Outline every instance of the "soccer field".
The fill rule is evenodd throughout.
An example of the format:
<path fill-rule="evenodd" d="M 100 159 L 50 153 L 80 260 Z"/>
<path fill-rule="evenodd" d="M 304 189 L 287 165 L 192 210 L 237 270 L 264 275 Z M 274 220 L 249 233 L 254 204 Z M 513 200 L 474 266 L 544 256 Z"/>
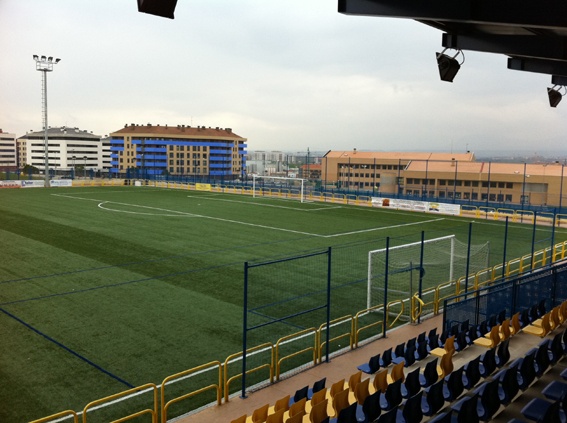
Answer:
<path fill-rule="evenodd" d="M 454 234 L 461 242 L 467 242 L 470 220 L 456 217 L 393 211 L 328 203 L 309 202 L 200 191 L 175 190 L 146 187 L 93 187 L 75 188 L 1 190 L 0 195 L 0 246 L 2 253 L 0 268 L 0 404 L 0 422 L 19 423 L 67 409 L 81 410 L 90 401 L 149 382 L 159 384 L 167 376 L 213 360 L 221 360 L 242 349 L 243 263 L 254 263 L 332 248 L 332 285 L 331 318 L 351 314 L 366 308 L 366 286 L 368 251 L 385 247 L 388 236 L 393 246 L 419 241 L 423 230 L 427 239 Z M 472 244 L 490 243 L 490 264 L 503 262 L 504 223 L 481 219 L 472 225 Z M 509 224 L 506 258 L 515 258 L 532 252 L 533 226 Z M 551 227 L 540 227 L 535 233 L 535 250 L 546 248 L 551 244 Z M 566 231 L 555 230 L 555 243 L 567 240 Z M 270 343 L 287 334 L 284 327 L 281 332 L 270 333 Z M 286 292 L 286 286 L 274 286 L 270 289 Z"/>

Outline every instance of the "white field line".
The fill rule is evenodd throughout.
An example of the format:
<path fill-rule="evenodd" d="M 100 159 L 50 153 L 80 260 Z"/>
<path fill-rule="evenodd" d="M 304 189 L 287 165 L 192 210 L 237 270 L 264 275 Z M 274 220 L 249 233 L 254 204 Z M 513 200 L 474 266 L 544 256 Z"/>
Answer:
<path fill-rule="evenodd" d="M 219 201 L 226 202 L 237 203 L 255 206 L 279 208 L 305 212 L 318 211 L 331 209 L 342 208 L 342 206 L 337 206 L 321 207 L 309 209 L 294 207 L 285 206 L 270 204 L 266 204 L 247 201 L 232 200 L 224 199 L 212 198 L 208 198 L 213 195 L 205 195 L 201 196 L 195 195 L 188 195 L 187 198 L 194 198 L 212 201 Z M 310 202 L 311 205 L 315 202 Z M 291 201 L 290 199 L 285 201 Z M 218 194 L 216 195 L 222 195 Z M 223 195 L 227 194 L 222 194 Z"/>
<path fill-rule="evenodd" d="M 164 216 L 180 216 L 197 217 L 229 223 L 285 232 L 294 233 L 302 235 L 324 238 L 330 238 L 370 232 L 424 224 L 444 220 L 444 218 L 424 220 L 417 222 L 373 228 L 347 232 L 325 235 L 270 226 L 215 217 L 178 211 L 155 207 L 138 205 L 134 204 L 77 197 L 69 196 L 61 194 L 53 194 L 53 195 L 76 199 L 99 202 L 98 206 L 102 209 L 109 211 L 130 213 L 134 214 Z M 102 207 L 103 204 L 115 204 L 132 207 L 135 207 L 162 212 L 157 214 L 115 210 L 107 207 Z M 168 213 L 167 215 L 164 215 L 163 212 Z"/>

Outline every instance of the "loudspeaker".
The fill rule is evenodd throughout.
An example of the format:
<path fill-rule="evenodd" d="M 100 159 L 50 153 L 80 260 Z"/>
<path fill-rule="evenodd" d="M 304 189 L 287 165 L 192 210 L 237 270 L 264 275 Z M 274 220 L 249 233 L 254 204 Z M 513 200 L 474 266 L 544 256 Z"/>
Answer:
<path fill-rule="evenodd" d="M 441 53 L 436 53 L 436 55 L 441 81 L 453 82 L 453 80 L 460 68 L 460 64 L 456 59 Z"/>
<path fill-rule="evenodd" d="M 138 11 L 141 12 L 159 16 L 174 19 L 174 13 L 177 1 L 178 0 L 138 0 Z"/>

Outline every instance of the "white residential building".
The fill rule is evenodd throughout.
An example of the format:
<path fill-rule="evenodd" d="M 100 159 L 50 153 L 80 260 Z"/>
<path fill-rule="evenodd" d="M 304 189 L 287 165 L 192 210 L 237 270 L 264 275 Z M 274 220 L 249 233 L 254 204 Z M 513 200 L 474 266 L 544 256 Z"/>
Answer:
<path fill-rule="evenodd" d="M 60 127 L 58 128 L 49 128 L 47 132 L 48 138 L 48 164 L 50 169 L 59 170 L 68 170 L 79 167 L 88 171 L 101 171 L 109 167 L 110 155 L 108 148 L 104 148 L 101 136 L 95 135 L 90 132 L 76 128 Z M 30 132 L 18 139 L 20 155 L 19 166 L 31 165 L 41 170 L 45 169 L 45 132 L 43 131 Z"/>

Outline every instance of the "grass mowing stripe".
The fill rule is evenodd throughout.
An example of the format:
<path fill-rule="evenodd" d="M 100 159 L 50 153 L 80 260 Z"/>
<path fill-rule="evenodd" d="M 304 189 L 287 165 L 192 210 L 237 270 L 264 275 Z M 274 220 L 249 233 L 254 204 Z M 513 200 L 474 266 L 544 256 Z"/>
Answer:
<path fill-rule="evenodd" d="M 51 337 L 37 329 L 21 319 L 4 309 L 0 307 L 0 311 L 18 322 L 39 335 L 83 361 L 98 370 L 114 379 L 123 384 L 129 388 L 134 388 L 134 385 L 133 385 L 105 369 L 73 350 Z"/>
<path fill-rule="evenodd" d="M 171 277 L 194 273 L 207 270 L 219 269 L 226 267 L 231 267 L 237 265 L 241 265 L 241 262 L 235 262 L 214 266 L 210 266 L 205 268 L 201 268 L 180 272 L 143 278 L 106 285 L 102 285 L 88 288 L 58 293 L 32 298 L 25 299 L 2 303 L 0 303 L 0 306 L 12 305 L 13 304 L 39 300 L 62 296 L 84 293 L 100 289 L 118 287 L 131 284 L 145 282 L 158 279 Z"/>

